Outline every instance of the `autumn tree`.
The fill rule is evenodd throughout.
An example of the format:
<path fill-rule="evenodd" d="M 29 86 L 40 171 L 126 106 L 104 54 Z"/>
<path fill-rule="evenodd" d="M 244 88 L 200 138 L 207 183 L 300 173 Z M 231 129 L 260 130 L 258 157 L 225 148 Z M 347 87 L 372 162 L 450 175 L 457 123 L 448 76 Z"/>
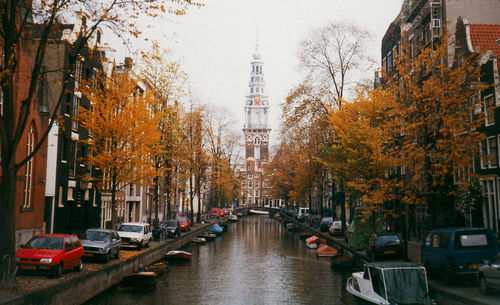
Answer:
<path fill-rule="evenodd" d="M 20 141 L 39 102 L 36 98 L 37 88 L 41 78 L 42 68 L 50 38 L 61 29 L 59 25 L 75 11 L 81 10 L 89 17 L 77 40 L 71 47 L 68 66 L 73 66 L 79 53 L 100 26 L 106 26 L 116 33 L 123 37 L 127 35 L 136 36 L 140 34 L 134 24 L 141 15 L 148 14 L 156 15 L 183 14 L 188 6 L 200 4 L 187 0 L 173 1 L 169 0 L 153 1 L 144 1 L 134 0 L 123 2 L 112 0 L 67 0 L 39 1 L 26 0 L 22 1 L 0 1 L 0 43 L 2 57 L 0 79 L 2 89 L 3 106 L 0 125 L 2 168 L 2 181 L 0 193 L 0 217 L 2 221 L 0 229 L 4 236 L 0 241 L 0 258 L 10 258 L 7 263 L 2 265 L 2 284 L 10 285 L 15 281 L 12 275 L 15 265 L 14 257 L 16 248 L 15 231 L 16 174 L 41 148 L 58 113 L 58 108 L 64 99 L 68 85 L 73 76 L 65 70 L 61 85 L 61 90 L 47 127 L 39 132 L 39 136 L 33 144 L 33 151 L 24 158 L 17 159 Z M 15 92 L 19 82 L 20 63 L 23 56 L 32 57 L 31 66 L 28 73 L 23 72 L 23 79 L 27 87 L 24 94 L 17 99 Z M 35 22 L 41 26 L 41 35 L 34 45 L 30 46 L 31 31 Z"/>
<path fill-rule="evenodd" d="M 391 141 L 392 151 L 406 170 L 404 177 L 404 188 L 399 192 L 400 199 L 404 204 L 425 203 L 431 210 L 431 227 L 439 224 L 446 225 L 453 217 L 446 217 L 453 209 L 458 189 L 470 186 L 471 176 L 463 173 L 472 172 L 474 158 L 478 156 L 479 146 L 482 136 L 478 129 L 482 119 L 475 113 L 479 105 L 475 97 L 482 88 L 474 81 L 480 78 L 475 56 L 471 56 L 457 66 L 449 65 L 447 59 L 447 44 L 437 41 L 430 47 L 421 49 L 413 58 L 407 49 L 403 48 L 397 60 L 396 71 L 388 77 L 384 86 L 398 101 L 397 106 L 390 110 L 390 114 L 399 128 L 398 136 Z M 447 42 L 446 34 L 442 41 Z"/>
<path fill-rule="evenodd" d="M 80 106 L 80 120 L 85 128 L 90 131 L 91 137 L 85 141 L 89 144 L 90 150 L 85 163 L 100 169 L 101 175 L 98 179 L 98 187 L 102 192 L 111 193 L 112 223 L 113 227 L 117 222 L 117 212 L 116 193 L 124 183 L 143 184 L 158 175 L 158 171 L 154 166 L 154 156 L 162 151 L 162 147 L 158 145 L 160 134 L 157 128 L 158 117 L 151 110 L 155 102 L 154 95 L 140 90 L 136 81 L 130 80 L 130 75 L 124 74 L 116 74 L 111 77 L 101 76 L 96 86 L 87 85 L 82 88 L 82 93 L 87 96 L 91 104 L 89 109 Z"/>
<path fill-rule="evenodd" d="M 211 108 L 207 109 L 205 118 L 203 122 L 203 128 L 206 139 L 206 146 L 209 157 L 210 187 L 210 204 L 214 206 L 220 206 L 228 203 L 235 198 L 236 191 L 235 186 L 237 184 L 233 165 L 235 161 L 234 155 L 238 141 L 238 135 L 232 131 L 231 126 L 232 122 L 222 109 Z"/>
<path fill-rule="evenodd" d="M 166 203 L 163 215 L 168 218 L 171 216 L 171 202 L 174 191 L 174 174 L 184 153 L 182 146 L 182 140 L 183 126 L 182 119 L 183 111 L 181 102 L 186 93 L 185 86 L 187 79 L 187 75 L 181 68 L 179 61 L 173 59 L 172 52 L 170 49 L 162 49 L 156 41 L 154 41 L 150 50 L 142 52 L 142 61 L 139 67 L 139 74 L 153 90 L 155 95 L 155 102 L 152 107 L 152 110 L 159 118 L 157 127 L 161 135 L 158 145 L 163 148 L 158 154 L 154 156 L 156 170 L 163 169 L 163 178 L 166 195 Z M 160 182 L 160 176 L 155 177 L 155 219 L 154 223 L 155 227 L 158 226 Z"/>

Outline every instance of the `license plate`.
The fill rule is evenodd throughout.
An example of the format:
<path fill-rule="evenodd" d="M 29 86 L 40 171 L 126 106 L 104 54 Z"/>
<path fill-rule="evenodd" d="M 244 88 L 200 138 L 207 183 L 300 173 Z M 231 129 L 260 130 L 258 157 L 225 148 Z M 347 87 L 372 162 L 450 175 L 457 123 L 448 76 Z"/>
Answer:
<path fill-rule="evenodd" d="M 95 254 L 91 253 L 84 253 L 83 255 L 87 257 L 91 257 Z"/>
<path fill-rule="evenodd" d="M 129 243 L 130 242 L 126 242 L 122 241 L 123 246 L 124 245 L 128 245 Z"/>
<path fill-rule="evenodd" d="M 397 252 L 395 251 L 384 251 L 384 254 L 394 254 Z"/>
<path fill-rule="evenodd" d="M 478 269 L 482 266 L 479 264 L 471 264 L 470 266 L 469 264 L 469 269 Z"/>
<path fill-rule="evenodd" d="M 36 266 L 34 265 L 29 265 L 21 264 L 20 267 L 20 269 L 27 270 L 36 270 Z"/>

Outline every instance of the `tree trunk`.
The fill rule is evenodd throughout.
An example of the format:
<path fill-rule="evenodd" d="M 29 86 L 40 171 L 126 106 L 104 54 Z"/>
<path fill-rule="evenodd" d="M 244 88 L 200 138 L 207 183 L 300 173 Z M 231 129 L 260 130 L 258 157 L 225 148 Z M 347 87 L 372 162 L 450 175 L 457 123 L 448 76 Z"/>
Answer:
<path fill-rule="evenodd" d="M 153 223 L 153 227 L 155 231 L 158 230 L 159 218 L 159 176 L 156 176 L 155 179 L 155 187 L 154 192 L 155 192 L 154 196 L 155 214 L 154 220 Z"/>
<path fill-rule="evenodd" d="M 112 216 L 112 229 L 115 229 L 117 221 L 117 215 L 116 196 L 116 190 L 117 186 L 116 181 L 116 177 L 113 177 L 112 180 L 111 200 Z"/>
<path fill-rule="evenodd" d="M 11 288 L 15 286 L 16 265 L 15 256 L 16 246 L 15 233 L 16 181 L 16 172 L 13 160 L 10 162 L 2 162 L 2 181 L 0 197 L 2 208 L 0 208 L 0 232 L 2 232 L 2 238 L 0 238 L 0 283 L 2 287 Z M 2 154 L 3 157 L 8 154 Z M 15 155 L 14 151 L 11 155 Z"/>

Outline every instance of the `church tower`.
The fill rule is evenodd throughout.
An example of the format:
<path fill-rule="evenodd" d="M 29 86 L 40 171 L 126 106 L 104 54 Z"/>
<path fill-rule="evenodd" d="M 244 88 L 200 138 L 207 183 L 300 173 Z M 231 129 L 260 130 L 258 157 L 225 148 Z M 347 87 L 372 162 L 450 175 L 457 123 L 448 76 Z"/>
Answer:
<path fill-rule="evenodd" d="M 265 86 L 263 64 L 257 45 L 251 64 L 251 69 L 249 85 L 244 109 L 245 113 L 245 124 L 243 129 L 245 142 L 245 149 L 246 167 L 244 171 L 247 179 L 243 179 L 243 196 L 244 200 L 247 205 L 262 205 L 266 199 L 267 192 L 265 189 L 263 173 L 263 165 L 269 161 L 269 141 L 270 129 L 268 120 L 269 108 L 268 96 Z"/>

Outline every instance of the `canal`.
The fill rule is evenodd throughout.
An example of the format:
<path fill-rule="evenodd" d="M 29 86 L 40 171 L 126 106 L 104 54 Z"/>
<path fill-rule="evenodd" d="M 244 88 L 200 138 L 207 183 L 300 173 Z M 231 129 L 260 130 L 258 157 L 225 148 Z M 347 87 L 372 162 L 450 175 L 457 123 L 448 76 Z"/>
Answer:
<path fill-rule="evenodd" d="M 327 258 L 317 258 L 314 250 L 306 248 L 303 241 L 299 239 L 297 233 L 289 233 L 278 221 L 262 216 L 252 216 L 241 219 L 236 223 L 229 224 L 228 231 L 214 241 L 203 245 L 191 244 L 182 249 L 193 253 L 192 261 L 186 263 L 169 265 L 169 271 L 158 278 L 156 287 L 134 289 L 118 287 L 113 288 L 91 300 L 86 304 L 266 304 L 354 304 L 354 300 L 345 290 L 345 283 L 350 273 L 341 273 L 333 271 Z"/>

